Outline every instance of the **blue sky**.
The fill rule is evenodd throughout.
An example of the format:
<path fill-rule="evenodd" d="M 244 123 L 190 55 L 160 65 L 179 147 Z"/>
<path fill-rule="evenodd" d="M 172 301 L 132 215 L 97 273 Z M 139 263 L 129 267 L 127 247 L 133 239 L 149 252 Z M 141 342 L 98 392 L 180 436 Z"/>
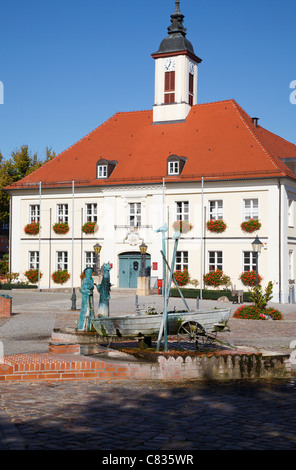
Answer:
<path fill-rule="evenodd" d="M 0 80 L 4 85 L 4 104 L 0 104 L 0 150 L 5 158 L 9 158 L 12 151 L 25 144 L 43 160 L 47 146 L 60 153 L 102 123 L 116 112 L 152 109 L 154 97 L 154 61 L 150 55 L 157 50 L 162 39 L 167 36 L 167 31 L 174 8 L 174 0 L 12 0 L 1 3 L 0 52 Z M 187 29 L 187 38 L 192 42 L 196 55 L 203 59 L 199 69 L 198 103 L 202 103 L 234 98 L 251 116 L 259 117 L 262 126 L 296 144 L 296 106 L 290 103 L 290 83 L 296 79 L 295 52 L 295 3 L 290 0 L 181 0 L 181 10 L 185 17 L 184 25 Z"/>

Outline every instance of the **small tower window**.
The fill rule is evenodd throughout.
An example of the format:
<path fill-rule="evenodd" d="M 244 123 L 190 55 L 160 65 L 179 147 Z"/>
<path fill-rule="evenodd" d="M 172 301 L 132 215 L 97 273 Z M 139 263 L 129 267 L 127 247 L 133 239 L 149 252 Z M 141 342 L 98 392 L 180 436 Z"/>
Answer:
<path fill-rule="evenodd" d="M 175 101 L 175 71 L 167 71 L 169 72 L 165 72 L 165 77 L 164 96 L 164 102 L 167 104 L 176 102 Z"/>
<path fill-rule="evenodd" d="M 189 73 L 189 105 L 192 106 L 193 104 L 194 88 L 194 75 L 191 73 Z"/>

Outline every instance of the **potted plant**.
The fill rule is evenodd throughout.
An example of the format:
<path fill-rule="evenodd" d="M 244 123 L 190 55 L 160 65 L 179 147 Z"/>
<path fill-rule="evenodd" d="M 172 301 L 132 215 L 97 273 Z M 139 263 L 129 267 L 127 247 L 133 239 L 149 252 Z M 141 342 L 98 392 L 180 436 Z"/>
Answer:
<path fill-rule="evenodd" d="M 57 284 L 63 284 L 67 282 L 70 278 L 70 275 L 67 270 L 58 270 L 54 272 L 51 277 L 52 277 L 53 282 Z"/>
<path fill-rule="evenodd" d="M 28 224 L 27 224 L 24 229 L 25 233 L 29 235 L 36 235 L 38 234 L 40 229 L 40 225 L 39 222 L 32 222 Z"/>
<path fill-rule="evenodd" d="M 239 278 L 244 286 L 252 287 L 256 286 L 256 272 L 254 271 L 246 271 L 241 274 Z M 259 285 L 262 281 L 262 278 L 258 273 L 258 283 Z"/>
<path fill-rule="evenodd" d="M 37 269 L 31 269 L 27 271 L 26 270 L 25 275 L 30 283 L 32 284 L 36 284 L 38 281 L 38 276 L 39 270 Z M 40 278 L 41 278 L 43 274 L 40 271 Z"/>
<path fill-rule="evenodd" d="M 92 222 L 88 221 L 82 227 L 82 231 L 86 234 L 94 234 L 96 227 L 96 222 Z"/>
<path fill-rule="evenodd" d="M 190 277 L 187 269 L 182 270 L 184 271 L 178 270 L 174 272 L 174 277 L 176 281 L 179 286 L 184 286 L 188 284 L 190 280 Z"/>
<path fill-rule="evenodd" d="M 211 271 L 203 276 L 203 278 L 205 285 L 214 287 L 215 288 L 220 287 L 221 283 L 222 281 L 223 283 L 223 271 L 216 269 L 215 271 Z"/>
<path fill-rule="evenodd" d="M 58 222 L 53 225 L 53 229 L 55 233 L 61 235 L 66 234 L 69 230 L 70 228 L 67 222 Z"/>
<path fill-rule="evenodd" d="M 207 222 L 207 229 L 212 232 L 217 233 L 221 233 L 225 231 L 227 227 L 226 223 L 222 220 L 214 220 L 212 219 Z"/>
<path fill-rule="evenodd" d="M 248 233 L 252 233 L 260 229 L 262 224 L 260 223 L 258 219 L 250 219 L 247 221 L 245 221 L 241 223 L 241 228 L 244 232 Z"/>
<path fill-rule="evenodd" d="M 182 233 L 186 233 L 193 229 L 193 225 L 188 221 L 178 220 L 173 223 L 173 228 L 175 231 L 179 231 Z"/>

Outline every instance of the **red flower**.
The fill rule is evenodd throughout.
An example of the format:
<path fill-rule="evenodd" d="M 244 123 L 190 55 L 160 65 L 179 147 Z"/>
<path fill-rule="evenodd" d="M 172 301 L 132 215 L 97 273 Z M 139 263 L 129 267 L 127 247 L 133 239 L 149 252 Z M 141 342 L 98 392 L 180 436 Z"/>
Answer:
<path fill-rule="evenodd" d="M 37 235 L 39 232 L 40 226 L 39 222 L 33 222 L 31 223 L 26 225 L 24 229 L 25 233 L 29 235 Z"/>
<path fill-rule="evenodd" d="M 221 233 L 225 231 L 227 227 L 226 223 L 224 221 L 220 220 L 214 220 L 212 219 L 207 222 L 207 229 L 212 232 L 219 233 Z"/>
<path fill-rule="evenodd" d="M 70 228 L 67 222 L 59 222 L 61 223 L 56 223 L 53 225 L 53 229 L 55 233 L 60 234 L 66 234 L 69 230 Z"/>

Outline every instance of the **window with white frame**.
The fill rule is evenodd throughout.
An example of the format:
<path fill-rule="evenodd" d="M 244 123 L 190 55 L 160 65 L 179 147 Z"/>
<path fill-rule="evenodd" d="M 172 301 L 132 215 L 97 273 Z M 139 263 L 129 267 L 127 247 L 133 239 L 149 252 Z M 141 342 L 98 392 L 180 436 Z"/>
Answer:
<path fill-rule="evenodd" d="M 57 207 L 57 222 L 62 223 L 67 223 L 68 221 L 68 204 L 58 204 Z"/>
<path fill-rule="evenodd" d="M 30 223 L 35 222 L 40 222 L 40 205 L 38 204 L 33 204 L 35 205 L 30 205 L 29 210 L 29 217 Z"/>
<path fill-rule="evenodd" d="M 208 254 L 208 263 L 209 271 L 216 271 L 218 268 L 221 272 L 223 269 L 223 252 L 221 251 L 209 251 Z"/>
<path fill-rule="evenodd" d="M 107 165 L 105 164 L 101 164 L 97 166 L 97 178 L 107 178 L 107 173 L 108 175 L 107 169 Z"/>
<path fill-rule="evenodd" d="M 133 227 L 137 227 L 141 226 L 141 203 L 129 203 L 129 225 Z"/>
<path fill-rule="evenodd" d="M 68 252 L 66 251 L 58 251 L 56 255 L 56 266 L 57 270 L 64 270 L 68 271 Z"/>
<path fill-rule="evenodd" d="M 292 200 L 288 200 L 288 226 L 290 227 L 294 227 L 294 201 Z"/>
<path fill-rule="evenodd" d="M 258 219 L 259 217 L 259 205 L 257 197 L 256 199 L 244 199 L 244 207 L 243 205 L 244 212 L 243 216 L 245 221 L 247 221 L 251 219 Z"/>
<path fill-rule="evenodd" d="M 96 256 L 94 251 L 89 251 L 85 252 L 85 268 L 93 268 L 95 271 L 96 263 Z"/>
<path fill-rule="evenodd" d="M 176 202 L 176 220 L 187 221 L 189 220 L 189 202 L 187 201 L 182 201 L 180 202 Z"/>
<path fill-rule="evenodd" d="M 179 174 L 179 161 L 169 161 L 168 164 L 168 174 L 170 175 L 174 175 Z"/>
<path fill-rule="evenodd" d="M 188 271 L 188 251 L 177 251 L 176 256 L 176 270 L 184 271 L 186 268 Z"/>
<path fill-rule="evenodd" d="M 221 200 L 211 200 L 213 201 L 209 201 L 209 218 L 212 220 L 222 220 L 223 218 L 223 201 Z"/>
<path fill-rule="evenodd" d="M 86 222 L 97 222 L 97 204 L 95 203 L 90 203 L 85 205 L 85 214 Z"/>
<path fill-rule="evenodd" d="M 252 251 L 247 251 L 249 252 L 243 252 L 243 270 L 244 272 L 251 271 L 255 271 L 256 269 L 256 253 Z"/>
<path fill-rule="evenodd" d="M 39 251 L 29 251 L 29 269 L 39 269 Z"/>

